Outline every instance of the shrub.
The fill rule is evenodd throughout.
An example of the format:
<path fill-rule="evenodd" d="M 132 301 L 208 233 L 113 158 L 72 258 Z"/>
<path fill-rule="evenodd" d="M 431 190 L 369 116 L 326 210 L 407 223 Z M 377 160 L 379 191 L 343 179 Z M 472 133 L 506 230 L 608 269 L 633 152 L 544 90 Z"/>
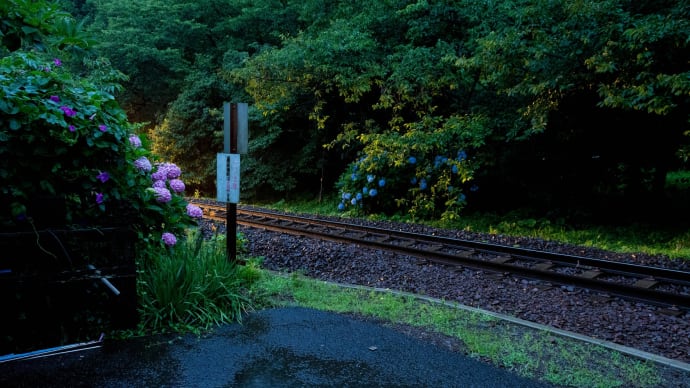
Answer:
<path fill-rule="evenodd" d="M 444 219 L 451 219 L 457 216 L 466 203 L 465 191 L 477 191 L 477 186 L 469 183 L 472 171 L 472 167 L 464 150 L 460 150 L 453 156 L 442 154 L 430 158 L 426 155 L 408 155 L 402 163 L 399 157 L 389 157 L 387 151 L 375 156 L 367 155 L 352 163 L 337 184 L 341 194 L 341 200 L 337 208 L 342 211 L 361 211 L 367 213 L 376 213 L 381 212 L 390 214 L 399 210 L 404 210 L 414 218 L 431 218 L 440 215 Z"/>
<path fill-rule="evenodd" d="M 4 156 L 0 162 L 0 176 L 4 183 L 0 189 L 0 225 L 8 230 L 43 226 L 47 224 L 93 226 L 125 224 L 132 227 L 144 242 L 160 241 L 169 245 L 172 240 L 161 241 L 164 232 L 179 236 L 184 229 L 195 224 L 182 195 L 184 189 L 179 168 L 169 163 L 157 163 L 136 134 L 136 127 L 130 123 L 114 97 L 86 78 L 77 77 L 65 68 L 59 58 L 47 59 L 36 53 L 19 50 L 0 59 L 0 153 Z"/>

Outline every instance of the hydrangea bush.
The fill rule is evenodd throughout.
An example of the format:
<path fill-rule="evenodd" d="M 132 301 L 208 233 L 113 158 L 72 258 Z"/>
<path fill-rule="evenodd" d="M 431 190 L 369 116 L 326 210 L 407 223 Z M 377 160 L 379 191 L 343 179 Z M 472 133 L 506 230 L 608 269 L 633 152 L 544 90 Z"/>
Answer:
<path fill-rule="evenodd" d="M 60 58 L 48 58 L 32 52 L 15 51 L 0 59 L 0 153 L 3 157 L 0 161 L 0 227 L 6 230 L 28 229 L 44 226 L 48 211 L 60 224 L 82 227 L 117 225 L 130 225 L 144 242 L 155 241 L 166 246 L 174 245 L 177 237 L 201 216 L 200 209 L 188 204 L 183 197 L 185 187 L 178 167 L 170 163 L 157 163 L 113 96 L 85 78 L 77 77 L 64 68 Z"/>
<path fill-rule="evenodd" d="M 337 206 L 339 210 L 344 212 L 351 211 L 367 213 L 384 213 L 391 214 L 403 210 L 414 218 L 434 218 L 439 216 L 447 220 L 457 217 L 467 201 L 465 191 L 475 192 L 479 188 L 471 182 L 474 165 L 468 158 L 466 151 L 460 149 L 454 153 L 450 152 L 436 154 L 432 156 L 419 154 L 415 155 L 390 154 L 387 150 L 373 154 L 367 154 L 352 163 L 340 179 L 337 185 L 340 191 L 340 201 Z"/>

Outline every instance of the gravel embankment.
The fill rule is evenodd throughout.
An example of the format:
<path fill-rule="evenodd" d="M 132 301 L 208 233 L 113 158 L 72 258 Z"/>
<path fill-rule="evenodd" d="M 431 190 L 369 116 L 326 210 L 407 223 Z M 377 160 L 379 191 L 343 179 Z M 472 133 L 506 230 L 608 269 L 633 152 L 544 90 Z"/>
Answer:
<path fill-rule="evenodd" d="M 624 300 L 599 293 L 568 286 L 551 285 L 504 275 L 469 269 L 459 269 L 431 263 L 412 257 L 358 246 L 311 239 L 241 227 L 240 231 L 247 237 L 251 254 L 264 257 L 263 267 L 278 271 L 299 271 L 309 277 L 335 282 L 393 289 L 458 302 L 466 305 L 506 314 L 530 321 L 620 344 L 684 362 L 690 362 L 690 312 L 675 316 L 662 313 L 658 307 Z M 521 238 L 437 229 L 417 225 L 352 220 L 359 223 L 420 233 L 431 233 L 470 240 L 475 239 L 499 244 L 516 245 L 527 248 L 690 270 L 687 263 L 641 254 L 622 254 L 528 238 Z"/>

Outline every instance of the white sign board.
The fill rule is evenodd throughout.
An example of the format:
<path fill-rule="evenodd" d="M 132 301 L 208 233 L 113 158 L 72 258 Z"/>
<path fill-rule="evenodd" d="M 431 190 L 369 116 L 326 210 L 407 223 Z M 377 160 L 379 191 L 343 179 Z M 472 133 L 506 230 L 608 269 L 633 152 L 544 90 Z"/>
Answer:
<path fill-rule="evenodd" d="M 217 201 L 229 203 L 239 203 L 240 169 L 240 154 L 228 154 L 222 153 L 217 155 Z"/>

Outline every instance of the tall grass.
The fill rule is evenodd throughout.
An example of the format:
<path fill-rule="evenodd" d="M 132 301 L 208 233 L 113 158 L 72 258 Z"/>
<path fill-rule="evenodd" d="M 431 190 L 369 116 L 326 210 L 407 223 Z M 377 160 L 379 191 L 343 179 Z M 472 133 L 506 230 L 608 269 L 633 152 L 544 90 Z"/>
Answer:
<path fill-rule="evenodd" d="M 251 264 L 240 266 L 229 262 L 226 257 L 226 248 L 224 236 L 218 236 L 206 241 L 198 231 L 189 233 L 186 239 L 166 250 L 158 248 L 146 248 L 140 258 L 138 274 L 138 288 L 140 303 L 140 330 L 147 332 L 188 331 L 198 332 L 219 324 L 239 321 L 243 312 L 250 308 L 251 302 L 246 290 L 259 276 L 258 268 Z"/>

